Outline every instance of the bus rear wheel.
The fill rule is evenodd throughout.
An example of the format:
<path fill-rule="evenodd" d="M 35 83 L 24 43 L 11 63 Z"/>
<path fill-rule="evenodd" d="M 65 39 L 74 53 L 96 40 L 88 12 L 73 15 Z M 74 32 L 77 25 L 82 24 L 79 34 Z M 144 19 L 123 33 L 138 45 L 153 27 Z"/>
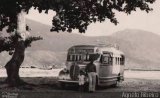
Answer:
<path fill-rule="evenodd" d="M 121 82 L 117 81 L 111 86 L 114 87 L 119 87 L 120 85 L 120 83 Z"/>

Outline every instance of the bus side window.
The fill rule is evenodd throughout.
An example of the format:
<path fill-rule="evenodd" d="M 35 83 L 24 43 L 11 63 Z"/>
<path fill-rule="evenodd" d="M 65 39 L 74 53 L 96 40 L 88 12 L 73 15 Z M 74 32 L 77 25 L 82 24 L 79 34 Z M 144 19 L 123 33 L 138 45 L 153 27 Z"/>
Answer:
<path fill-rule="evenodd" d="M 88 61 L 90 58 L 89 54 L 87 54 L 87 56 L 86 60 Z"/>
<path fill-rule="evenodd" d="M 116 56 L 116 65 L 118 65 L 118 58 Z"/>
<path fill-rule="evenodd" d="M 67 60 L 68 61 L 72 61 L 72 55 L 68 55 Z"/>
<path fill-rule="evenodd" d="M 75 61 L 78 61 L 78 55 L 75 55 Z"/>
<path fill-rule="evenodd" d="M 120 65 L 120 58 L 118 56 L 118 65 Z"/>
<path fill-rule="evenodd" d="M 75 59 L 75 55 L 72 55 L 72 61 L 75 61 L 76 57 Z"/>
<path fill-rule="evenodd" d="M 123 61 L 121 56 L 120 61 L 120 65 L 123 65 Z"/>
<path fill-rule="evenodd" d="M 85 54 L 83 58 L 84 60 L 85 61 L 89 61 L 90 60 L 90 56 L 91 55 L 87 54 L 86 55 Z"/>
<path fill-rule="evenodd" d="M 107 63 L 108 65 L 109 61 L 109 57 L 103 56 L 103 63 Z"/>
<path fill-rule="evenodd" d="M 67 61 L 70 61 L 70 55 L 67 55 Z"/>
<path fill-rule="evenodd" d="M 81 55 L 77 55 L 77 61 L 81 61 Z"/>
<path fill-rule="evenodd" d="M 120 62 L 119 59 L 120 61 L 119 57 L 116 57 L 116 65 L 119 65 L 120 63 Z"/>
<path fill-rule="evenodd" d="M 113 62 L 113 57 L 109 57 L 109 64 L 111 64 L 112 66 Z"/>
<path fill-rule="evenodd" d="M 84 55 L 83 58 L 84 61 L 86 61 L 86 55 Z"/>
<path fill-rule="evenodd" d="M 80 54 L 79 56 L 79 61 L 83 60 L 82 59 L 82 56 Z"/>
<path fill-rule="evenodd" d="M 124 65 L 125 63 L 125 58 L 122 54 L 121 63 L 121 65 Z"/>
<path fill-rule="evenodd" d="M 117 58 L 118 60 L 117 66 L 118 65 L 120 64 L 119 57 Z"/>

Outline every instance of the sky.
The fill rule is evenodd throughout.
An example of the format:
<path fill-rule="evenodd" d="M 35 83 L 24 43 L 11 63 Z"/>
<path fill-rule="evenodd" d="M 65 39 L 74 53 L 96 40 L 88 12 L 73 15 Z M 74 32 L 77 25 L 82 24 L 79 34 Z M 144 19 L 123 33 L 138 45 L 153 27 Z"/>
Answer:
<path fill-rule="evenodd" d="M 152 32 L 160 35 L 160 0 L 156 0 L 156 2 L 150 6 L 153 8 L 153 11 L 149 13 L 144 12 L 137 9 L 137 11 L 136 12 L 132 12 L 131 15 L 126 15 L 128 14 L 116 12 L 116 17 L 119 23 L 118 25 L 115 25 L 108 20 L 108 19 L 102 23 L 96 22 L 98 23 L 94 23 L 88 26 L 88 29 L 84 35 L 89 36 L 104 36 L 112 34 L 112 33 L 126 29 L 138 29 Z M 37 10 L 35 10 L 31 9 L 31 10 L 27 16 L 28 19 L 30 19 L 43 23 L 43 24 L 52 25 L 52 19 L 55 14 L 55 12 L 51 11 L 50 10 L 48 14 L 42 13 L 43 14 L 39 14 Z M 78 31 L 74 31 L 74 33 L 78 33 Z"/>

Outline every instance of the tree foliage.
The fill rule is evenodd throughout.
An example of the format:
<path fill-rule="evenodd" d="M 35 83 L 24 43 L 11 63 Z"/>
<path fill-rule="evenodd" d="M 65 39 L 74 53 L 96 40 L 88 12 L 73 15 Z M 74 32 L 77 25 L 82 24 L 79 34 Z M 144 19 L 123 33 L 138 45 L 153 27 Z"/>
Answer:
<path fill-rule="evenodd" d="M 45 11 L 45 13 L 48 13 L 48 10 L 52 10 L 56 12 L 56 14 L 53 18 L 52 22 L 53 26 L 52 25 L 51 31 L 57 31 L 57 32 L 61 31 L 65 31 L 72 32 L 73 29 L 78 29 L 80 33 L 83 33 L 91 23 L 99 21 L 100 22 L 104 21 L 108 18 L 112 23 L 117 24 L 118 22 L 115 16 L 115 11 L 123 12 L 129 14 L 133 11 L 136 11 L 137 8 L 144 11 L 148 12 L 152 10 L 153 9 L 149 7 L 149 4 L 151 4 L 155 2 L 155 0 L 1 0 L 0 3 L 0 30 L 2 30 L 6 27 L 8 29 L 6 29 L 8 33 L 12 33 L 16 31 L 17 27 L 17 14 L 21 12 L 21 10 L 23 10 L 28 13 L 29 11 L 32 7 L 36 9 L 40 12 Z M 12 45 L 14 38 L 13 40 L 11 35 L 11 37 L 5 38 L 1 38 L 0 42 L 0 45 L 7 45 L 5 46 L 9 48 L 0 49 L 0 51 L 7 50 L 9 50 L 14 47 Z M 1 43 L 6 42 L 5 44 L 1 44 Z M 11 40 L 9 41 L 7 42 L 7 40 Z"/>
<path fill-rule="evenodd" d="M 14 36 L 16 35 L 12 35 L 8 37 L 0 37 L 0 52 L 4 51 L 8 51 L 10 55 L 12 55 L 17 43 L 19 35 L 18 37 L 18 35 Z M 31 43 L 34 41 L 40 40 L 43 38 L 39 36 L 40 37 L 36 37 L 30 36 L 32 37 L 28 37 L 25 41 L 25 46 L 26 48 L 31 46 Z"/>

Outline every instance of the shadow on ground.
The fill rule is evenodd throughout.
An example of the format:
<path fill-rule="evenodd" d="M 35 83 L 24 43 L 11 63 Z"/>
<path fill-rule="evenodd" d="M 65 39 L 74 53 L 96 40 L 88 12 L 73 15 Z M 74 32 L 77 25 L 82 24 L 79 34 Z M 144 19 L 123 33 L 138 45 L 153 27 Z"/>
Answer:
<path fill-rule="evenodd" d="M 25 85 L 14 88 L 12 87 L 8 87 L 3 81 L 6 79 L 4 78 L 0 78 L 0 90 L 13 90 L 11 91 L 17 90 L 15 91 L 19 90 L 23 90 L 36 91 L 51 91 L 52 89 L 52 91 L 56 90 L 54 91 L 60 91 L 58 90 L 63 91 L 64 89 L 64 91 L 68 90 L 66 91 L 79 91 L 79 86 L 75 84 L 65 85 L 65 87 L 60 86 L 57 80 L 57 78 L 53 77 L 22 77 L 22 79 L 26 82 L 28 83 Z M 112 87 L 98 87 L 97 90 L 104 90 Z M 84 88 L 84 92 L 87 92 L 87 88 Z"/>

